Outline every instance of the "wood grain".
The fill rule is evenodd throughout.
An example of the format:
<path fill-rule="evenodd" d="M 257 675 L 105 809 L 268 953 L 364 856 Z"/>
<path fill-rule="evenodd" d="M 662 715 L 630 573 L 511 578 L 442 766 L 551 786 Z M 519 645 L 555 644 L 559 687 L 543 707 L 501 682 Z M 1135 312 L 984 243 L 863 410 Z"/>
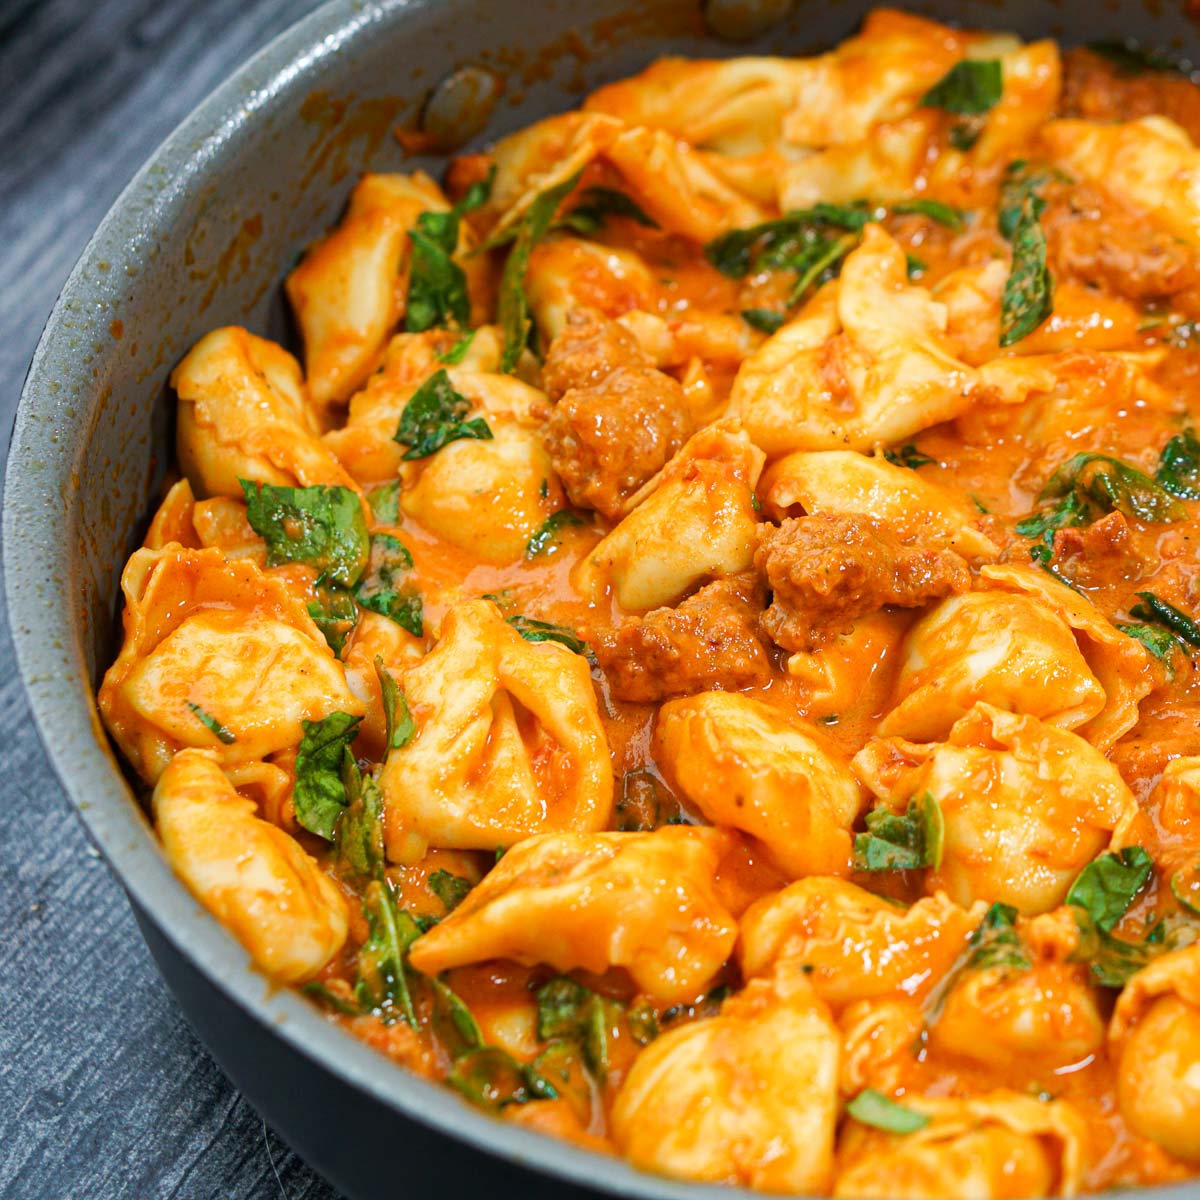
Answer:
<path fill-rule="evenodd" d="M 0 875 L 0 1193 L 8 1200 L 177 1198 L 181 1200 L 334 1200 L 336 1194 L 285 1147 L 226 1080 L 193 1036 L 154 969 L 119 887 L 87 842 L 39 747 L 15 673 L 6 620 L 0 615 L 0 773 L 4 780 Z M 198 102 L 247 57 L 313 6 L 310 0 L 209 0 L 203 5 L 181 0 L 6 0 L 0 4 L 0 312 L 0 428 L 6 447 L 21 384 L 43 323 L 74 261 L 110 204 L 149 153 Z"/>

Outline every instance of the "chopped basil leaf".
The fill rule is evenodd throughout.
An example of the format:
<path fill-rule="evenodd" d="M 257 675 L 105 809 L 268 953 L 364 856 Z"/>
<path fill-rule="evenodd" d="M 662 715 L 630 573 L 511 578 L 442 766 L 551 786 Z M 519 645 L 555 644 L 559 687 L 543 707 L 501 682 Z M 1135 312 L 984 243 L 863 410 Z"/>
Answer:
<path fill-rule="evenodd" d="M 500 367 L 501 373 L 511 373 L 528 342 L 532 324 L 524 283 L 533 249 L 548 231 L 559 205 L 578 183 L 580 172 L 560 184 L 538 195 L 521 219 L 514 243 L 508 255 L 501 278 L 497 306 L 497 320 L 505 335 Z"/>
<path fill-rule="evenodd" d="M 297 822 L 305 829 L 329 841 L 333 841 L 338 820 L 343 816 L 349 801 L 343 775 L 344 759 L 363 719 L 343 712 L 334 712 L 319 721 L 302 721 L 303 736 L 296 755 L 293 800 Z"/>
<path fill-rule="evenodd" d="M 188 708 L 206 728 L 216 736 L 220 742 L 227 745 L 232 744 L 236 741 L 236 735 L 199 705 L 187 700 L 186 704 Z"/>
<path fill-rule="evenodd" d="M 453 257 L 458 244 L 461 215 L 483 204 L 490 193 L 491 175 L 486 182 L 474 184 L 459 202 L 447 212 L 422 212 L 408 235 L 412 243 L 408 293 L 405 312 L 405 327 L 408 332 L 421 332 L 437 326 L 455 325 L 461 328 L 469 325 L 470 305 L 465 274 Z"/>
<path fill-rule="evenodd" d="M 376 655 L 374 664 L 380 686 L 385 719 L 385 743 L 387 751 L 402 749 L 410 743 L 415 735 L 416 729 L 405 695 L 385 665 L 381 656 Z"/>
<path fill-rule="evenodd" d="M 438 362 L 448 366 L 458 365 L 462 363 L 472 344 L 475 337 L 476 331 L 472 330 L 465 334 L 449 349 L 443 353 L 439 353 L 435 355 Z"/>
<path fill-rule="evenodd" d="M 368 493 L 367 498 L 375 520 L 378 524 L 389 525 L 396 525 L 400 519 L 399 500 L 399 481 L 394 481 L 373 489 Z"/>
<path fill-rule="evenodd" d="M 514 615 L 506 618 L 507 622 L 526 640 L 534 643 L 548 641 L 558 642 L 575 653 L 585 655 L 587 651 L 586 644 L 569 628 L 551 623 L 543 622 L 521 615 Z"/>
<path fill-rule="evenodd" d="M 1047 242 L 1038 217 L 1044 202 L 1031 193 L 1026 195 L 1012 237 L 1012 265 L 1002 293 L 1000 346 L 1008 347 L 1028 336 L 1051 315 L 1053 304 L 1053 281 L 1047 265 Z"/>
<path fill-rule="evenodd" d="M 465 898 L 474 886 L 469 880 L 451 873 L 442 868 L 428 875 L 428 885 L 449 912 L 455 909 Z"/>
<path fill-rule="evenodd" d="M 914 214 L 926 216 L 956 232 L 962 230 L 965 226 L 966 211 L 936 200 L 918 197 L 910 200 L 898 202 L 890 206 L 894 214 Z"/>
<path fill-rule="evenodd" d="M 1135 618 L 1156 623 L 1164 627 L 1181 640 L 1194 648 L 1200 648 L 1200 626 L 1189 616 L 1149 591 L 1136 593 L 1142 602 L 1132 607 L 1130 611 Z"/>
<path fill-rule="evenodd" d="M 909 870 L 940 866 L 943 846 L 943 819 L 939 804 L 930 793 L 926 792 L 909 800 L 905 815 L 899 816 L 886 809 L 878 809 L 866 815 L 867 832 L 854 837 L 854 869 L 858 871 Z"/>
<path fill-rule="evenodd" d="M 428 457 L 451 442 L 461 439 L 491 440 L 493 435 L 484 418 L 463 419 L 472 407 L 470 401 L 455 390 L 446 371 L 443 367 L 424 382 L 405 405 L 393 440 L 408 447 L 403 457 L 406 461 Z"/>
<path fill-rule="evenodd" d="M 423 609 L 421 596 L 414 584 L 404 581 L 412 569 L 413 561 L 408 549 L 395 537 L 389 534 L 372 534 L 370 540 L 370 553 L 368 567 L 355 589 L 354 596 L 362 607 L 389 618 L 414 636 L 419 637 L 423 635 Z"/>
<path fill-rule="evenodd" d="M 1187 66 L 1177 59 L 1163 53 L 1142 47 L 1133 38 L 1122 41 L 1096 41 L 1085 44 L 1088 50 L 1108 60 L 1116 69 L 1116 74 L 1128 76 L 1150 72 L 1183 75 L 1189 74 Z"/>
<path fill-rule="evenodd" d="M 365 1010 L 375 1013 L 387 1025 L 403 1019 L 414 1029 L 419 1028 L 406 976 L 405 959 L 408 949 L 421 932 L 412 916 L 398 906 L 395 893 L 385 876 L 369 882 L 364 893 L 363 907 L 370 934 L 358 951 L 358 978 L 356 993 L 359 1003 Z"/>
<path fill-rule="evenodd" d="M 351 591 L 337 584 L 329 582 L 322 575 L 314 585 L 316 599 L 308 603 L 307 610 L 336 656 L 340 655 L 347 638 L 354 628 L 358 619 L 358 610 Z"/>
<path fill-rule="evenodd" d="M 367 528 L 359 497 L 349 488 L 338 486 L 284 487 L 239 480 L 245 497 L 249 525 L 267 542 L 267 563 L 272 566 L 297 560 L 316 567 L 332 582 L 349 587 L 356 582 L 367 562 L 368 548 Z"/>
<path fill-rule="evenodd" d="M 568 509 L 561 509 L 551 514 L 529 539 L 525 552 L 525 559 L 531 559 L 545 553 L 551 552 L 559 546 L 563 530 L 570 527 L 578 527 L 584 524 L 583 519 Z"/>
<path fill-rule="evenodd" d="M 928 264 L 917 256 L 910 254 L 906 254 L 906 269 L 908 278 L 912 279 L 917 278 L 923 274 L 928 270 Z"/>
<path fill-rule="evenodd" d="M 1154 478 L 1162 488 L 1176 497 L 1195 500 L 1200 499 L 1200 441 L 1192 430 L 1188 429 L 1170 439 L 1163 449 L 1159 465 Z"/>
<path fill-rule="evenodd" d="M 975 115 L 986 113 L 998 103 L 1002 96 L 1003 88 L 1002 64 L 999 59 L 964 59 L 953 66 L 942 79 L 923 95 L 920 103 L 924 106 L 937 108 L 960 115 Z"/>
<path fill-rule="evenodd" d="M 599 231 L 607 217 L 614 216 L 628 218 L 647 228 L 659 228 L 658 222 L 648 215 L 633 199 L 623 192 L 605 187 L 590 187 L 581 193 L 579 201 L 558 223 L 559 227 L 567 228 L 586 237 Z"/>
<path fill-rule="evenodd" d="M 935 464 L 937 460 L 919 451 L 917 447 L 910 442 L 902 446 L 884 451 L 884 457 L 889 463 L 911 469 L 915 469 L 925 465 Z"/>
<path fill-rule="evenodd" d="M 1170 889 L 1177 902 L 1189 913 L 1200 917 L 1200 857 L 1196 857 L 1190 864 L 1175 871 L 1170 878 Z"/>
<path fill-rule="evenodd" d="M 860 1123 L 895 1134 L 908 1134 L 924 1128 L 930 1124 L 930 1117 L 898 1103 L 875 1089 L 867 1088 L 854 1097 L 847 1105 L 846 1112 Z"/>
<path fill-rule="evenodd" d="M 1011 906 L 996 902 L 990 906 L 979 926 L 973 931 L 968 943 L 970 954 L 966 964 L 970 969 L 980 970 L 995 968 L 1022 970 L 1029 969 L 1032 964 L 1024 949 L 1016 928 L 1017 910 Z"/>
<path fill-rule="evenodd" d="M 767 334 L 774 334 L 785 322 L 787 317 L 784 313 L 774 310 L 762 308 L 754 308 L 741 311 L 741 316 L 752 328 Z"/>
<path fill-rule="evenodd" d="M 1098 928 L 1107 934 L 1121 920 L 1136 895 L 1145 885 L 1153 873 L 1153 859 L 1141 846 L 1129 846 L 1116 853 L 1105 853 L 1088 864 L 1075 879 L 1066 895 L 1065 903 L 1085 909 Z"/>
<path fill-rule="evenodd" d="M 534 1100 L 558 1098 L 554 1086 L 531 1066 L 520 1063 L 500 1047 L 487 1044 L 458 1057 L 445 1081 L 473 1103 L 488 1110 L 497 1111 L 511 1104 L 523 1104 Z"/>

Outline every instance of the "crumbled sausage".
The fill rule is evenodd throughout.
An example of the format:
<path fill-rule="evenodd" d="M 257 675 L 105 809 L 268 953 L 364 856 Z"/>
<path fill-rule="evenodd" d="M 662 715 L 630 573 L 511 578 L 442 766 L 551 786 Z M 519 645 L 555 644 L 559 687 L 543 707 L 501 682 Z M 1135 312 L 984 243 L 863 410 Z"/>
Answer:
<path fill-rule="evenodd" d="M 886 605 L 915 608 L 937 597 L 970 589 L 970 574 L 966 562 L 955 552 L 900 538 L 888 523 L 858 514 L 824 514 L 784 520 L 780 526 L 760 525 L 754 564 L 773 593 L 773 601 L 761 618 L 761 629 L 779 645 L 790 651 L 809 651 L 851 629 L 857 619 Z"/>
<path fill-rule="evenodd" d="M 544 386 L 558 404 L 543 429 L 545 445 L 572 504 L 597 510 L 614 520 L 624 514 L 627 501 L 672 458 L 693 430 L 681 384 L 657 369 L 630 333 L 593 310 L 577 309 L 569 313 L 567 327 L 550 345 L 543 376 Z"/>
<path fill-rule="evenodd" d="M 1074 583 L 1087 587 L 1118 585 L 1141 578 L 1145 564 L 1140 557 L 1133 542 L 1128 522 L 1120 512 L 1114 512 L 1086 526 L 1069 527 L 1056 531 L 1054 539 L 1054 555 L 1063 573 Z"/>
<path fill-rule="evenodd" d="M 756 630 L 765 597 L 756 576 L 748 573 L 711 582 L 674 608 L 663 607 L 629 620 L 595 640 L 593 648 L 615 698 L 639 702 L 651 702 L 721 687 L 734 690 L 768 681 L 771 660 Z"/>
<path fill-rule="evenodd" d="M 1046 189 L 1047 206 L 1041 221 L 1047 236 L 1049 265 L 1056 279 L 1073 279 L 1086 285 L 1101 287 L 1113 294 L 1136 301 L 1170 298 L 1196 288 L 1200 281 L 1200 267 L 1193 252 L 1180 241 L 1107 195 L 1102 189 L 1087 183 L 1058 184 Z"/>

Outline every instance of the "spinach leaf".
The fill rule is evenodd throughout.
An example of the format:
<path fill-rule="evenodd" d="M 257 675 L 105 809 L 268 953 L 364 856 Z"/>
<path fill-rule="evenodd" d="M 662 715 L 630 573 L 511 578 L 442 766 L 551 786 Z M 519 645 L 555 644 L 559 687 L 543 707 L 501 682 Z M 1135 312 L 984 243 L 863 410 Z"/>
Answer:
<path fill-rule="evenodd" d="M 952 147 L 964 153 L 972 149 L 982 135 L 986 124 L 984 116 L 969 116 L 951 126 L 948 133 L 948 139 Z"/>
<path fill-rule="evenodd" d="M 579 202 L 558 223 L 559 227 L 566 228 L 586 237 L 599 231 L 608 216 L 616 216 L 630 219 L 647 228 L 659 229 L 659 224 L 651 217 L 627 194 L 611 188 L 597 186 L 586 189 L 580 194 Z"/>
<path fill-rule="evenodd" d="M 762 308 L 753 308 L 740 311 L 743 320 L 753 328 L 767 334 L 774 334 L 786 321 L 786 314 L 775 310 Z"/>
<path fill-rule="evenodd" d="M 519 1062 L 499 1046 L 487 1045 L 468 1052 L 457 1059 L 445 1080 L 473 1104 L 496 1112 L 510 1104 L 522 1104 L 535 1100 L 557 1098 L 558 1094 L 551 1083 L 530 1066 Z"/>
<path fill-rule="evenodd" d="M 464 1054 L 483 1047 L 485 1043 L 480 1027 L 465 1003 L 448 985 L 433 977 L 427 977 L 426 981 L 432 993 L 431 1023 L 439 1039 L 452 1058 L 456 1059 Z"/>
<path fill-rule="evenodd" d="M 1122 41 L 1095 41 L 1085 44 L 1088 50 L 1108 60 L 1115 68 L 1118 75 L 1129 76 L 1152 72 L 1185 75 L 1189 73 L 1184 64 L 1168 55 L 1142 47 L 1133 38 Z"/>
<path fill-rule="evenodd" d="M 285 487 L 247 481 L 239 480 L 246 502 L 249 525 L 267 542 L 267 563 L 272 566 L 291 561 L 303 562 L 320 569 L 328 580 L 348 587 L 355 583 L 366 564 L 368 551 L 367 527 L 360 500 L 352 490 L 341 486 Z"/>
<path fill-rule="evenodd" d="M 316 599 L 308 603 L 307 610 L 336 656 L 340 655 L 347 638 L 354 628 L 358 619 L 358 609 L 350 590 L 328 580 L 322 575 L 314 585 Z"/>
<path fill-rule="evenodd" d="M 601 1083 L 607 1076 L 611 1059 L 610 1043 L 613 1036 L 613 1028 L 622 1016 L 623 1006 L 607 999 L 563 975 L 544 984 L 537 992 L 538 1011 L 537 1033 L 540 1040 L 564 1039 L 578 1043 L 589 1069 Z"/>
<path fill-rule="evenodd" d="M 421 595 L 413 584 L 404 581 L 413 568 L 413 560 L 407 548 L 395 537 L 389 534 L 372 534 L 370 540 L 370 552 L 368 566 L 354 592 L 355 599 L 362 607 L 389 618 L 414 636 L 419 637 L 423 635 L 423 608 Z"/>
<path fill-rule="evenodd" d="M 493 435 L 484 417 L 462 420 L 471 409 L 471 402 L 455 390 L 446 370 L 442 367 L 417 389 L 404 408 L 393 440 L 408 447 L 403 456 L 406 461 L 428 457 L 452 441 L 463 439 L 491 440 Z"/>
<path fill-rule="evenodd" d="M 884 457 L 889 463 L 911 469 L 915 469 L 925 465 L 935 464 L 937 460 L 919 451 L 914 443 L 908 443 L 896 448 L 884 450 Z"/>
<path fill-rule="evenodd" d="M 1115 511 L 1148 523 L 1167 523 L 1187 519 L 1187 509 L 1180 501 L 1172 496 L 1156 481 L 1120 459 L 1096 453 L 1083 452 L 1072 456 L 1055 471 L 1041 491 L 1039 500 L 1061 498 L 1073 493 L 1086 505 L 1100 513 Z"/>
<path fill-rule="evenodd" d="M 400 515 L 399 504 L 399 481 L 394 481 L 372 489 L 366 496 L 374 518 L 378 524 L 389 525 L 398 524 Z"/>
<path fill-rule="evenodd" d="M 968 943 L 970 953 L 967 962 L 969 968 L 979 970 L 997 968 L 1021 970 L 1031 969 L 1032 963 L 1025 951 L 1016 929 L 1017 910 L 1011 906 L 996 902 L 991 905 L 980 924 L 973 932 Z"/>
<path fill-rule="evenodd" d="M 1200 499 L 1200 442 L 1193 430 L 1189 429 L 1169 439 L 1163 450 L 1154 479 L 1164 490 L 1177 497 L 1194 500 Z"/>
<path fill-rule="evenodd" d="M 908 1134 L 924 1128 L 929 1125 L 931 1118 L 897 1102 L 877 1090 L 868 1088 L 856 1095 L 846 1106 L 847 1113 L 860 1123 L 896 1134 Z"/>
<path fill-rule="evenodd" d="M 791 212 L 780 218 L 742 229 L 731 230 L 705 245 L 705 254 L 711 264 L 725 275 L 740 279 L 752 270 L 781 269 L 804 270 L 806 263 L 826 252 L 831 242 L 830 229 L 839 229 L 858 233 L 878 212 L 865 205 L 838 206 L 819 204 L 810 209 Z"/>
<path fill-rule="evenodd" d="M 358 981 L 355 992 L 362 1008 L 377 1015 L 387 1025 L 403 1019 L 414 1029 L 419 1028 L 406 976 L 405 961 L 408 949 L 420 934 L 420 928 L 408 912 L 399 908 L 393 888 L 385 875 L 368 882 L 364 895 L 364 910 L 370 935 L 358 951 Z"/>
<path fill-rule="evenodd" d="M 1165 935 L 1165 927 L 1161 920 L 1149 928 L 1140 941 L 1131 941 L 1114 936 L 1098 926 L 1087 909 L 1075 906 L 1071 909 L 1079 934 L 1079 943 L 1067 961 L 1087 963 L 1094 979 L 1101 987 L 1122 988 L 1135 973 L 1169 948 Z"/>
<path fill-rule="evenodd" d="M 319 721 L 302 721 L 303 736 L 296 755 L 293 800 L 297 822 L 305 829 L 329 841 L 334 840 L 337 823 L 346 810 L 348 799 L 343 773 L 344 758 L 357 734 L 362 718 L 342 712 L 334 712 Z"/>
<path fill-rule="evenodd" d="M 822 282 L 836 274 L 842 261 L 858 243 L 858 235 L 846 234 L 838 238 L 818 240 L 785 265 L 797 271 L 797 279 L 788 298 L 789 305 L 796 304 L 811 287 Z"/>
<path fill-rule="evenodd" d="M 944 826 L 939 804 L 930 793 L 926 792 L 909 800 L 905 815 L 898 816 L 886 809 L 878 809 L 866 815 L 867 832 L 854 837 L 854 870 L 864 872 L 891 870 L 909 870 L 940 866 L 943 848 Z"/>
<path fill-rule="evenodd" d="M 1003 90 L 1002 63 L 997 59 L 964 59 L 954 65 L 946 75 L 923 96 L 920 103 L 924 106 L 938 108 L 960 115 L 975 115 L 987 112 L 1000 101 Z"/>
<path fill-rule="evenodd" d="M 583 526 L 584 520 L 569 509 L 560 509 L 549 516 L 530 538 L 525 549 L 525 559 L 531 559 L 553 551 L 559 546 L 562 534 L 566 528 Z"/>
<path fill-rule="evenodd" d="M 1116 624 L 1117 629 L 1141 642 L 1156 658 L 1168 664 L 1168 671 L 1174 676 L 1169 664 L 1174 651 L 1180 648 L 1178 640 L 1169 630 L 1145 624 Z"/>
<path fill-rule="evenodd" d="M 1053 559 L 1054 535 L 1058 529 L 1084 525 L 1090 522 L 1089 508 L 1077 493 L 1072 492 L 1059 503 L 1027 517 L 1016 524 L 1015 529 L 1018 534 L 1036 540 L 1037 544 L 1031 548 L 1031 557 L 1045 567 Z"/>
<path fill-rule="evenodd" d="M 235 734 L 199 705 L 187 700 L 186 706 L 208 730 L 214 734 L 222 744 L 233 744 L 236 740 Z"/>
<path fill-rule="evenodd" d="M 445 907 L 448 912 L 454 910 L 465 898 L 474 886 L 469 880 L 451 873 L 442 868 L 428 875 L 428 885 Z"/>
<path fill-rule="evenodd" d="M 534 643 L 548 641 L 558 642 L 577 654 L 586 655 L 587 650 L 586 643 L 572 630 L 566 627 L 536 620 L 525 616 L 517 614 L 506 618 L 507 622 L 526 640 Z"/>
<path fill-rule="evenodd" d="M 1132 607 L 1130 611 L 1132 616 L 1141 620 L 1155 623 L 1162 626 L 1183 642 L 1194 648 L 1200 648 L 1200 626 L 1189 616 L 1151 592 L 1136 592 L 1142 602 Z"/>
<path fill-rule="evenodd" d="M 508 255 L 501 278 L 497 303 L 497 320 L 505 334 L 500 366 L 501 373 L 511 373 L 528 342 L 532 324 L 524 283 L 533 249 L 549 229 L 558 207 L 579 181 L 579 172 L 560 184 L 543 192 L 535 199 L 521 219 L 514 243 Z"/>
<path fill-rule="evenodd" d="M 408 235 L 412 243 L 408 293 L 405 312 L 405 327 L 408 332 L 422 332 L 431 328 L 452 324 L 461 328 L 469 325 L 470 305 L 465 274 L 453 257 L 457 247 L 461 216 L 486 202 L 491 188 L 492 175 L 485 182 L 474 184 L 454 207 L 444 212 L 423 211 Z"/>
<path fill-rule="evenodd" d="M 1053 281 L 1047 265 L 1047 242 L 1038 217 L 1044 203 L 1031 193 L 1025 196 L 1012 237 L 1012 265 L 1002 294 L 1000 345 L 1007 348 L 1032 333 L 1051 313 L 1053 306 Z"/>
<path fill-rule="evenodd" d="M 442 364 L 448 366 L 461 364 L 469 350 L 474 340 L 476 331 L 472 330 L 463 335 L 452 347 L 444 352 L 435 354 L 437 361 Z"/>
<path fill-rule="evenodd" d="M 355 879 L 382 879 L 385 862 L 383 826 L 383 796 L 372 776 L 362 776 L 352 753 L 346 750 L 342 757 L 341 776 L 346 798 L 345 810 L 336 826 L 334 839 L 337 865 L 341 872 Z"/>
<path fill-rule="evenodd" d="M 380 686 L 385 719 L 386 739 L 385 761 L 387 752 L 405 748 L 415 736 L 416 728 L 404 693 L 386 667 L 381 656 L 376 655 L 374 664 Z"/>
<path fill-rule="evenodd" d="M 1141 846 L 1129 846 L 1116 853 L 1104 853 L 1087 865 L 1073 882 L 1065 898 L 1065 903 L 1085 909 L 1098 928 L 1105 933 L 1109 933 L 1122 918 L 1136 895 L 1145 885 L 1153 873 L 1153 859 Z"/>
<path fill-rule="evenodd" d="M 891 204 L 891 211 L 896 214 L 914 214 L 926 216 L 956 232 L 965 228 L 967 214 L 964 210 L 933 199 L 920 197 Z"/>
<path fill-rule="evenodd" d="M 914 279 L 918 278 L 928 270 L 928 264 L 917 256 L 912 254 L 906 254 L 906 272 L 909 279 Z"/>

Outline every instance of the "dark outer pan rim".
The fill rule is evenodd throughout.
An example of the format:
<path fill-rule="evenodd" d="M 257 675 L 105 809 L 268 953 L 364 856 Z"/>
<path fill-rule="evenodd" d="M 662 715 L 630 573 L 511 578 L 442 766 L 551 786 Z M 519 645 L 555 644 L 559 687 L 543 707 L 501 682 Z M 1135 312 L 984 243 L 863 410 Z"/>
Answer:
<path fill-rule="evenodd" d="M 759 1195 L 744 1190 L 671 1181 L 636 1171 L 623 1162 L 497 1121 L 468 1106 L 449 1090 L 411 1074 L 329 1023 L 308 1001 L 265 981 L 238 942 L 196 902 L 172 872 L 139 813 L 97 718 L 80 645 L 46 631 L 47 615 L 73 611 L 75 578 L 67 576 L 62 500 L 72 498 L 72 474 L 82 454 L 80 420 L 67 410 L 73 402 L 72 385 L 86 398 L 95 390 L 84 369 L 88 360 L 68 346 L 104 341 L 103 300 L 116 300 L 128 284 L 124 266 L 135 264 L 162 239 L 168 240 L 182 200 L 224 148 L 289 99 L 290 89 L 312 66 L 372 29 L 431 7 L 437 0 L 331 0 L 272 41 L 212 93 L 157 149 L 112 206 L 71 273 L 45 327 L 25 382 L 14 430 L 4 493 L 5 588 L 17 661 L 40 737 L 62 786 L 121 884 L 182 956 L 272 1033 L 338 1077 L 408 1117 L 522 1166 L 616 1195 L 667 1200 Z M 1195 1186 L 1183 1185 L 1116 1194 L 1196 1200 Z"/>

